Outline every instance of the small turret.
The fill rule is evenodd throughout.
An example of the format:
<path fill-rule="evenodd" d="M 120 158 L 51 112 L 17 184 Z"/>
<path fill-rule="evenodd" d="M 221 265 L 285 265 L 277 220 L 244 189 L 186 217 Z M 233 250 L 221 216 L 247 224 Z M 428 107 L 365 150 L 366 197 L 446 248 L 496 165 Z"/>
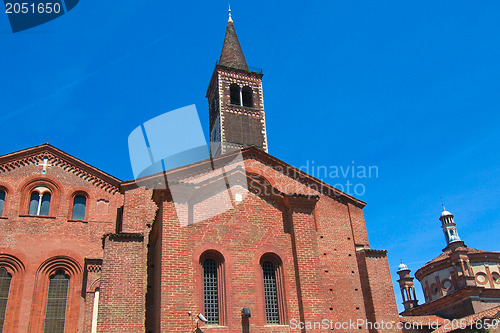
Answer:
<path fill-rule="evenodd" d="M 413 279 L 415 279 L 409 275 L 411 271 L 402 261 L 398 268 L 397 274 L 401 277 L 398 281 L 400 286 L 403 302 L 404 308 L 405 306 L 405 311 L 412 309 L 418 306 L 418 301 L 416 297 L 415 289 Z"/>
<path fill-rule="evenodd" d="M 458 233 L 455 222 L 454 221 L 454 215 L 445 209 L 444 203 L 443 205 L 443 211 L 440 216 L 440 220 L 442 224 L 443 233 L 444 233 L 447 246 L 451 244 L 451 243 L 460 242 L 461 240 L 458 234 Z"/>

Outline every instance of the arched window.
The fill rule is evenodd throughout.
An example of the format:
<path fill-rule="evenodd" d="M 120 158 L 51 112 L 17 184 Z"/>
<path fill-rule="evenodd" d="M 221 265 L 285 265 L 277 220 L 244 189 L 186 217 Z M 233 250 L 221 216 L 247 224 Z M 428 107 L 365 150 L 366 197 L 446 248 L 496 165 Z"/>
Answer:
<path fill-rule="evenodd" d="M 208 324 L 219 324 L 219 304 L 218 293 L 219 289 L 218 287 L 217 264 L 214 259 L 208 259 L 203 262 L 204 276 L 204 290 L 205 316 L 208 320 Z"/>
<path fill-rule="evenodd" d="M 64 333 L 67 299 L 68 298 L 69 276 L 62 270 L 57 270 L 54 275 L 50 277 L 47 299 L 44 328 L 44 333 Z"/>
<path fill-rule="evenodd" d="M 45 187 L 37 187 L 31 192 L 29 208 L 29 215 L 48 216 L 50 211 L 51 194 L 49 189 Z"/>
<path fill-rule="evenodd" d="M 4 325 L 7 306 L 7 304 L 9 296 L 10 286 L 12 277 L 7 271 L 5 268 L 0 268 L 0 332 L 3 332 L 3 327 Z"/>
<path fill-rule="evenodd" d="M 86 212 L 86 197 L 82 195 L 78 195 L 74 197 L 72 215 L 72 220 L 85 220 Z"/>
<path fill-rule="evenodd" d="M 266 254 L 261 260 L 261 264 L 263 276 L 264 297 L 265 305 L 266 320 L 268 324 L 281 324 L 285 322 L 284 315 L 284 304 L 285 306 L 283 286 L 282 267 L 282 263 L 279 257 L 273 254 Z"/>
<path fill-rule="evenodd" d="M 42 198 L 40 208 L 40 213 L 37 215 L 47 216 L 49 215 L 50 207 L 51 194 L 49 193 L 44 193 Z"/>
<path fill-rule="evenodd" d="M 202 271 L 203 285 L 204 315 L 208 320 L 207 325 L 224 325 L 226 316 L 225 311 L 225 299 L 224 276 L 224 258 L 219 252 L 213 251 L 208 251 L 201 256 L 200 261 Z"/>
<path fill-rule="evenodd" d="M 241 105 L 240 87 L 239 86 L 239 85 L 234 83 L 230 85 L 230 103 L 234 105 Z"/>
<path fill-rule="evenodd" d="M 266 307 L 266 316 L 268 324 L 279 324 L 278 297 L 276 278 L 276 267 L 272 262 L 266 261 L 262 265 L 264 280 L 265 303 Z"/>
<path fill-rule="evenodd" d="M 5 204 L 6 192 L 0 189 L 0 216 L 4 215 L 3 214 L 3 212 Z"/>
<path fill-rule="evenodd" d="M 253 107 L 253 92 L 251 87 L 247 86 L 244 86 L 242 90 L 242 94 L 243 106 L 249 107 Z"/>
<path fill-rule="evenodd" d="M 31 215 L 37 215 L 39 203 L 40 194 L 38 192 L 34 191 L 33 191 L 30 198 L 29 213 Z"/>

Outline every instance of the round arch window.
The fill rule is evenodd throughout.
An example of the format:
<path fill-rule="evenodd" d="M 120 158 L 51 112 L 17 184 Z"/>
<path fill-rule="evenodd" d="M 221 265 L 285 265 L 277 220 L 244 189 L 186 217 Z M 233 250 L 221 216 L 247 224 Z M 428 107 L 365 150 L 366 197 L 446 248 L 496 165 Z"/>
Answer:
<path fill-rule="evenodd" d="M 50 211 L 51 196 L 51 192 L 48 188 L 43 186 L 39 186 L 32 190 L 30 197 L 29 210 L 28 215 L 44 216 L 48 216 Z"/>

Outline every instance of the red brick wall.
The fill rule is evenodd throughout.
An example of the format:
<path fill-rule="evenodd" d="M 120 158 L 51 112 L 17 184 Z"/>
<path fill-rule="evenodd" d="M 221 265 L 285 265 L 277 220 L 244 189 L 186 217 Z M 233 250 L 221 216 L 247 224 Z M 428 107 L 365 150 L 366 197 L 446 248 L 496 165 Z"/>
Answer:
<path fill-rule="evenodd" d="M 323 287 L 323 291 L 327 297 L 326 309 L 327 307 L 328 318 L 332 318 L 337 322 L 348 322 L 354 318 L 365 318 L 365 313 L 363 295 L 361 288 L 358 267 L 355 252 L 354 240 L 347 205 L 328 197 L 322 197 L 319 201 L 316 207 L 316 215 L 318 223 L 318 235 L 320 263 L 322 266 L 322 273 L 325 283 Z"/>
<path fill-rule="evenodd" d="M 84 318 L 84 323 L 83 332 L 86 333 L 91 333 L 92 321 L 92 315 L 93 309 L 95 292 L 87 292 L 86 294 L 85 311 L 84 309 L 85 314 L 89 314 Z"/>
<path fill-rule="evenodd" d="M 314 191 L 274 170 L 267 168 L 255 160 L 246 160 L 245 164 L 252 165 L 254 171 L 262 169 L 269 183 L 284 191 L 288 189 L 318 195 L 318 200 L 301 196 L 275 201 L 261 193 L 249 194 L 244 201 L 231 210 L 202 222 L 187 226 L 180 226 L 173 203 L 167 196 L 162 203 L 161 254 L 155 251 L 155 262 L 161 261 L 161 268 L 155 264 L 155 269 L 161 270 L 161 279 L 155 279 L 153 288 L 160 288 L 161 306 L 161 331 L 186 332 L 192 325 L 187 311 L 203 312 L 203 291 L 200 258 L 206 250 L 218 251 L 224 258 L 225 321 L 222 326 L 202 326 L 204 332 L 284 332 L 290 330 L 289 326 L 266 325 L 264 299 L 260 258 L 266 253 L 278 254 L 283 263 L 283 272 L 285 303 L 285 316 L 283 323 L 288 325 L 292 321 L 318 322 L 324 319 L 342 323 L 367 318 L 367 312 L 371 310 L 371 317 L 377 319 L 397 318 L 397 312 L 388 265 L 385 257 L 380 265 L 375 258 L 357 258 L 356 246 L 369 247 L 362 209 L 339 198 L 331 198 Z M 242 321 L 241 312 L 242 307 L 249 307 L 253 316 L 247 321 Z M 321 332 L 325 329 L 313 329 L 306 332 Z M 362 288 L 362 282 L 374 290 Z M 367 302 L 373 305 L 369 310 L 366 306 Z M 360 259 L 364 265 L 357 265 Z"/>
<path fill-rule="evenodd" d="M 188 311 L 193 311 L 196 315 L 198 310 L 194 305 L 194 281 L 193 270 L 191 255 L 193 249 L 189 247 L 189 237 L 187 227 L 181 227 L 171 201 L 163 201 L 162 220 L 162 230 L 161 235 L 162 239 L 161 260 L 159 269 L 161 269 L 160 279 L 156 281 L 157 285 L 156 288 L 160 289 L 161 299 L 157 304 L 160 304 L 161 332 L 186 332 L 191 326 L 191 320 L 188 316 Z"/>
<path fill-rule="evenodd" d="M 358 246 L 369 246 L 367 231 L 364 219 L 363 209 L 351 203 L 347 203 L 349 216 L 350 220 L 352 229 L 353 237 L 354 244 Z"/>
<path fill-rule="evenodd" d="M 117 234 L 111 234 L 106 236 L 103 243 L 104 251 L 103 267 L 100 288 L 100 297 L 98 323 L 98 332 L 123 332 L 132 333 L 145 331 L 146 313 L 146 293 L 148 289 L 148 279 L 147 272 L 149 232 L 153 223 L 158 207 L 152 199 L 153 191 L 140 187 L 133 187 L 125 191 L 125 203 L 123 211 L 122 232 Z"/>
<path fill-rule="evenodd" d="M 234 209 L 209 220 L 186 227 L 181 227 L 178 222 L 171 202 L 165 201 L 163 207 L 163 239 L 161 292 L 162 316 L 162 332 L 186 332 L 191 326 L 191 320 L 187 314 L 189 310 L 196 314 L 203 311 L 202 283 L 200 261 L 200 256 L 208 250 L 215 250 L 223 255 L 225 268 L 226 320 L 225 327 L 202 327 L 205 332 L 218 331 L 233 332 L 242 330 L 241 308 L 248 307 L 253 311 L 247 327 L 251 332 L 287 332 L 287 327 L 275 326 L 263 331 L 262 328 L 265 324 L 265 307 L 262 299 L 263 295 L 260 261 L 261 256 L 268 252 L 277 253 L 283 261 L 285 285 L 285 297 L 287 301 L 287 321 L 292 317 L 299 318 L 291 238 L 290 234 L 284 232 L 285 223 L 282 212 L 259 198 L 252 195 Z"/>
<path fill-rule="evenodd" d="M 101 236 L 115 230 L 116 209 L 122 205 L 122 195 L 114 188 L 103 181 L 100 183 L 68 165 L 55 163 L 47 168 L 47 174 L 41 174 L 42 166 L 31 161 L 22 163 L 0 170 L 0 186 L 7 190 L 6 205 L 0 221 L 0 266 L 6 267 L 13 276 L 6 317 L 4 332 L 41 332 L 43 328 L 48 280 L 55 267 L 71 270 L 69 298 L 67 303 L 66 332 L 83 332 L 84 318 L 92 314 L 86 314 L 84 276 L 84 258 L 102 258 Z M 31 187 L 41 185 L 48 187 L 52 190 L 50 217 L 27 216 Z M 73 195 L 77 192 L 84 192 L 88 195 L 86 221 L 71 221 Z M 103 202 L 100 210 L 97 209 L 99 200 Z M 14 267 L 16 263 L 19 267 L 16 272 Z M 50 267 L 46 269 L 42 268 L 49 263 Z"/>
<path fill-rule="evenodd" d="M 368 321 L 372 323 L 392 323 L 387 326 L 382 326 L 381 330 L 374 326 L 368 331 L 373 332 L 399 332 L 402 330 L 391 329 L 391 324 L 395 325 L 399 322 L 397 308 L 391 280 L 386 251 L 379 251 L 366 249 L 357 251 L 358 262 L 361 275 L 361 283 L 366 306 L 366 312 Z"/>
<path fill-rule="evenodd" d="M 0 174 L 0 185 L 8 190 L 4 217 L 0 219 L 0 261 L 14 276 L 12 294 L 21 301 L 9 303 L 6 326 L 20 332 L 38 332 L 43 325 L 45 296 L 50 269 L 42 269 L 49 259 L 60 263 L 67 262 L 67 269 L 72 271 L 66 332 L 88 332 L 91 324 L 93 295 L 96 287 L 100 287 L 98 332 L 143 332 L 147 329 L 157 332 L 186 332 L 193 327 L 187 312 L 204 313 L 201 258 L 207 251 L 218 252 L 224 259 L 221 287 L 223 325 L 217 327 L 201 325 L 204 332 L 289 332 L 291 321 L 316 323 L 326 320 L 343 323 L 359 319 L 390 320 L 398 317 L 386 258 L 360 249 L 369 247 L 361 204 L 345 198 L 325 196 L 321 190 L 310 188 L 304 180 L 297 181 L 255 159 L 249 159 L 244 162 L 255 173 L 264 176 L 265 186 L 257 188 L 233 209 L 199 223 L 187 226 L 180 225 L 176 212 L 189 209 L 186 204 L 175 207 L 167 191 L 127 187 L 124 195 L 96 186 L 63 168 L 51 167 L 46 175 L 40 175 L 40 166 L 28 165 Z M 270 253 L 282 262 L 280 272 L 283 297 L 281 325 L 266 325 L 261 259 Z M 26 194 L 32 184 L 43 184 L 45 180 L 53 189 L 54 199 L 50 217 L 22 216 L 27 204 Z M 88 215 L 86 222 L 69 222 L 72 196 L 75 191 L 85 191 L 88 195 Z M 89 272 L 84 258 L 103 258 L 102 272 Z M 116 209 L 124 204 L 121 233 L 115 234 Z M 253 317 L 242 321 L 242 307 L 249 307 Z M 202 203 L 195 206 L 200 212 L 209 211 Z M 271 185 L 274 189 L 270 193 L 258 192 Z M 305 329 L 303 332 L 321 332 L 325 329 Z M 219 193 L 208 202 L 218 201 Z M 18 321 L 17 317 L 31 320 Z"/>
<path fill-rule="evenodd" d="M 143 232 L 147 227 L 147 223 L 151 226 L 155 217 L 157 208 L 156 204 L 152 201 L 153 190 L 147 189 L 143 187 L 138 187 L 126 191 L 125 195 L 122 228 L 121 232 L 128 233 Z"/>
<path fill-rule="evenodd" d="M 146 266 L 146 254 L 144 238 L 141 234 L 122 234 L 120 235 L 109 235 L 104 238 L 104 248 L 105 248 L 100 288 L 100 296 L 98 320 L 98 332 L 103 333 L 124 333 L 145 332 L 145 298 L 147 285 Z"/>

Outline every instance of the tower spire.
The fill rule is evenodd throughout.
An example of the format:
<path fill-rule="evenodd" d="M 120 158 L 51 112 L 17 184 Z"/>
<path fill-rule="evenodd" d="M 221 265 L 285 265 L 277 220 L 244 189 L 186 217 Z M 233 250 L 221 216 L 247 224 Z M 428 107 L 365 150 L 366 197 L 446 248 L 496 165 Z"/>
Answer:
<path fill-rule="evenodd" d="M 253 146 L 268 153 L 262 82 L 262 70 L 249 70 L 247 63 L 238 39 L 233 23 L 231 6 L 228 10 L 229 16 L 222 50 L 207 91 L 207 95 L 209 107 L 209 125 L 211 148 L 211 156 L 215 157 L 224 154 L 239 151 L 243 148 Z"/>
<path fill-rule="evenodd" d="M 229 15 L 223 47 L 220 58 L 219 63 L 220 65 L 232 68 L 237 69 L 248 71 L 248 66 L 238 39 L 234 26 L 230 7 L 228 8 Z"/>

